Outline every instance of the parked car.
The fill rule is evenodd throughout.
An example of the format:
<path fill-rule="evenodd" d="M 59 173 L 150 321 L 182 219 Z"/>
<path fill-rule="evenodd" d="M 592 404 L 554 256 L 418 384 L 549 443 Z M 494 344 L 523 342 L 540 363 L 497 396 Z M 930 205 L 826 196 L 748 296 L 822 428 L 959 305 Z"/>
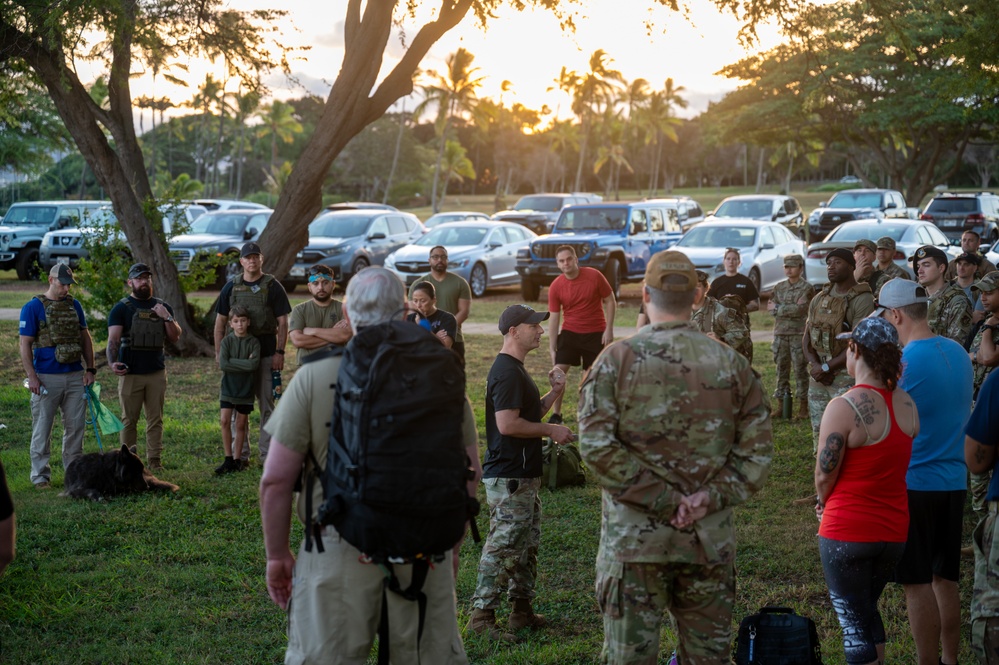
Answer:
<path fill-rule="evenodd" d="M 305 284 L 307 280 L 306 273 L 311 266 L 319 263 L 330 266 L 338 283 L 345 284 L 359 271 L 371 265 L 382 265 L 387 257 L 393 252 L 421 237 L 425 230 L 421 222 L 414 215 L 402 212 L 373 209 L 337 210 L 322 213 L 309 224 L 309 244 L 296 256 L 296 262 L 284 282 L 291 284 Z"/>
<path fill-rule="evenodd" d="M 797 200 L 793 197 L 781 195 L 743 195 L 729 197 L 723 200 L 715 210 L 708 213 L 706 221 L 718 220 L 751 219 L 765 221 L 772 221 L 782 224 L 795 235 L 805 241 L 807 231 L 802 210 Z"/>
<path fill-rule="evenodd" d="M 110 205 L 110 201 L 38 201 L 12 204 L 0 222 L 0 270 L 15 269 L 19 280 L 38 280 L 41 274 L 38 262 L 42 241 L 47 232 L 59 229 L 72 228 L 90 223 L 89 218 L 105 207 Z"/>
<path fill-rule="evenodd" d="M 837 193 L 827 202 L 821 202 L 818 208 L 811 213 L 808 220 L 809 240 L 818 241 L 841 223 L 858 219 L 891 218 L 914 219 L 918 218 L 918 209 L 907 207 L 904 198 L 899 191 L 887 189 L 847 189 Z"/>
<path fill-rule="evenodd" d="M 192 265 L 199 257 L 214 256 L 226 258 L 225 264 L 218 268 L 216 285 L 219 289 L 233 276 L 240 273 L 242 268 L 239 262 L 239 252 L 244 243 L 251 240 L 258 240 L 274 211 L 266 209 L 232 209 L 207 212 L 197 218 L 189 233 L 173 237 L 169 242 L 169 252 L 180 273 L 189 273 Z"/>
<path fill-rule="evenodd" d="M 602 196 L 588 193 L 542 193 L 525 196 L 518 200 L 512 209 L 498 212 L 491 216 L 493 220 L 514 222 L 524 226 L 539 235 L 551 232 L 562 210 L 568 206 L 602 201 Z"/>
<path fill-rule="evenodd" d="M 747 276 L 761 293 L 770 292 L 777 283 L 785 279 L 783 264 L 784 257 L 791 254 L 805 255 L 805 243 L 781 224 L 769 221 L 741 220 L 706 221 L 688 231 L 672 249 L 682 252 L 688 256 L 697 269 L 705 271 L 710 281 L 724 274 L 723 258 L 727 247 L 740 250 L 741 262 L 739 272 Z"/>
<path fill-rule="evenodd" d="M 328 205 L 324 207 L 323 211 L 346 210 L 380 210 L 399 211 L 396 207 L 386 204 L 370 202 L 341 202 Z"/>
<path fill-rule="evenodd" d="M 242 200 L 222 199 L 199 199 L 192 202 L 193 204 L 201 206 L 210 212 L 235 209 L 246 210 L 271 210 L 267 206 L 260 204 Z"/>
<path fill-rule="evenodd" d="M 448 271 L 463 277 L 469 283 L 473 297 L 482 297 L 489 288 L 520 283 L 520 277 L 516 271 L 517 253 L 520 249 L 525 248 L 538 236 L 519 224 L 487 220 L 439 224 L 415 242 L 400 249 L 387 258 L 384 266 L 396 273 L 408 287 L 430 270 L 428 257 L 431 248 L 440 245 L 448 249 Z"/>
<path fill-rule="evenodd" d="M 890 220 L 878 218 L 847 222 L 834 229 L 824 240 L 810 245 L 806 257 L 806 279 L 815 286 L 820 286 L 828 282 L 825 261 L 827 255 L 833 248 L 842 247 L 852 251 L 858 239 L 868 239 L 874 241 L 886 235 L 896 241 L 896 251 L 893 261 L 911 276 L 913 275 L 909 259 L 919 247 L 926 245 L 937 246 L 954 259 L 960 252 L 960 248 L 950 245 L 947 239 L 937 227 L 929 222 L 914 220 Z"/>
<path fill-rule="evenodd" d="M 619 294 L 621 283 L 642 281 L 648 258 L 657 252 L 669 248 L 682 236 L 676 210 L 663 201 L 644 201 L 632 203 L 602 203 L 569 206 L 563 210 L 551 234 L 540 237 L 518 252 L 517 271 L 520 275 L 522 296 L 527 300 L 537 300 L 542 286 L 548 286 L 561 273 L 556 263 L 556 249 L 564 244 L 574 246 L 580 266 L 595 268 L 605 275 L 615 294 Z"/>
<path fill-rule="evenodd" d="M 423 222 L 425 228 L 430 229 L 444 223 L 467 221 L 487 221 L 491 218 L 484 213 L 472 211 L 455 211 L 451 212 L 443 212 L 434 214 Z"/>
<path fill-rule="evenodd" d="M 104 206 L 90 218 L 90 223 L 87 228 L 68 228 L 46 233 L 40 247 L 39 263 L 44 270 L 50 270 L 56 263 L 66 263 L 72 267 L 77 267 L 81 259 L 86 259 L 90 255 L 84 246 L 85 234 L 97 227 L 110 226 L 119 227 L 111 206 Z M 163 230 L 167 238 L 180 223 L 185 227 L 190 227 L 196 219 L 206 212 L 205 208 L 199 205 L 183 205 L 166 204 L 159 206 L 162 213 Z M 116 235 L 121 239 L 125 240 L 123 232 L 119 229 Z"/>
<path fill-rule="evenodd" d="M 852 175 L 847 175 L 839 179 L 839 184 L 847 184 L 851 185 L 856 184 L 861 184 L 861 180 L 858 176 Z"/>
<path fill-rule="evenodd" d="M 968 230 L 977 231 L 984 244 L 994 245 L 999 239 L 999 197 L 988 191 L 975 193 L 941 193 L 933 197 L 919 218 L 934 223 L 952 242 L 959 243 L 961 235 Z"/>
<path fill-rule="evenodd" d="M 705 214 L 699 203 L 693 199 L 687 196 L 677 196 L 675 197 L 665 197 L 649 199 L 650 202 L 654 202 L 676 211 L 678 223 L 684 233 L 691 228 L 704 221 L 705 221 Z"/>

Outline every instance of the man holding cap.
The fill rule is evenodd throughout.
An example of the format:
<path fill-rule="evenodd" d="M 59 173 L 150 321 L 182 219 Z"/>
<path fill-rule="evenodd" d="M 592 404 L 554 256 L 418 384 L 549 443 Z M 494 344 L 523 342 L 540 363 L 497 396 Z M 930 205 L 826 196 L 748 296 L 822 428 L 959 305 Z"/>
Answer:
<path fill-rule="evenodd" d="M 542 396 L 524 365 L 528 353 L 539 347 L 544 330 L 541 323 L 549 318 L 549 312 L 537 312 L 525 304 L 508 306 L 499 317 L 499 329 L 503 336 L 503 345 L 487 376 L 485 421 L 487 438 L 487 451 L 483 465 L 483 477 L 490 516 L 490 529 L 482 550 L 475 593 L 472 600 L 473 610 L 466 629 L 502 641 L 516 641 L 511 632 L 523 628 L 539 628 L 547 625 L 547 619 L 533 612 L 541 514 L 542 439 L 549 436 L 556 445 L 574 441 L 574 435 L 565 425 L 541 422 L 544 416 L 565 390 L 566 374 L 556 367 L 549 372 L 550 391 Z M 511 633 L 504 633 L 496 625 L 495 611 L 499 606 L 505 591 L 514 605 L 507 624 Z"/>
<path fill-rule="evenodd" d="M 343 345 L 352 338 L 351 326 L 344 316 L 342 302 L 331 297 L 335 286 L 332 269 L 324 264 L 315 264 L 308 271 L 308 289 L 313 298 L 295 306 L 290 315 L 289 334 L 292 344 L 297 348 L 296 361 L 299 365 L 309 355 L 331 344 Z"/>
<path fill-rule="evenodd" d="M 856 281 L 866 283 L 870 286 L 875 297 L 883 284 L 891 278 L 877 267 L 877 246 L 874 241 L 867 239 L 858 239 L 855 244 L 853 252 L 856 263 L 854 274 Z"/>
<path fill-rule="evenodd" d="M 19 352 L 31 395 L 32 433 L 30 447 L 31 481 L 38 490 L 50 488 L 51 470 L 49 464 L 51 434 L 56 411 L 61 409 L 63 429 L 62 461 L 64 468 L 83 454 L 86 405 L 83 389 L 94 382 L 96 373 L 92 341 L 81 305 L 68 293 L 76 282 L 72 270 L 66 264 L 58 264 L 49 271 L 47 292 L 33 298 L 21 308 L 19 327 Z"/>
<path fill-rule="evenodd" d="M 137 442 L 137 425 L 140 413 L 145 409 L 146 427 L 146 452 L 147 466 L 152 470 L 162 470 L 163 411 L 167 381 L 165 366 L 164 346 L 166 342 L 175 343 L 183 331 L 174 318 L 171 306 L 153 295 L 153 277 L 150 269 L 145 263 L 136 263 L 129 268 L 127 283 L 132 292 L 115 304 L 108 316 L 108 337 L 106 353 L 108 365 L 118 377 L 118 392 L 123 415 L 124 428 L 120 433 L 120 442 L 130 448 Z"/>
<path fill-rule="evenodd" d="M 813 434 L 813 454 L 817 451 L 819 431 L 822 416 L 829 401 L 847 391 L 854 383 L 846 370 L 847 341 L 836 338 L 838 334 L 852 330 L 855 325 L 874 310 L 874 300 L 869 284 L 857 282 L 855 277 L 856 261 L 853 253 L 844 248 L 835 248 L 826 257 L 828 282 L 810 302 L 802 345 L 810 374 L 808 404 Z"/>
<path fill-rule="evenodd" d="M 948 255 L 936 246 L 926 245 L 919 248 L 911 259 L 918 283 L 923 286 L 929 296 L 928 311 L 928 324 L 933 333 L 951 339 L 964 346 L 973 324 L 971 303 L 962 288 L 946 281 L 944 276 L 948 263 Z"/>
<path fill-rule="evenodd" d="M 267 454 L 270 438 L 264 428 L 274 407 L 272 372 L 283 370 L 288 331 L 288 318 L 291 308 L 285 289 L 275 277 L 262 271 L 263 257 L 259 244 L 248 241 L 241 249 L 240 263 L 244 271 L 224 285 L 219 296 L 214 331 L 216 361 L 218 365 L 222 338 L 227 334 L 227 325 L 231 306 L 238 304 L 246 306 L 250 314 L 250 333 L 260 341 L 261 355 L 255 383 L 255 390 L 260 413 L 260 424 L 258 446 L 262 465 Z M 248 463 L 250 450 L 248 438 L 241 452 L 241 464 L 244 469 Z"/>
<path fill-rule="evenodd" d="M 876 241 L 876 269 L 880 271 L 890 279 L 900 278 L 905 279 L 911 279 L 906 270 L 902 268 L 895 262 L 896 246 L 895 240 L 889 236 L 883 236 Z"/>
<path fill-rule="evenodd" d="M 772 432 L 766 395 L 748 360 L 730 347 L 711 340 L 690 326 L 691 310 L 698 282 L 692 262 L 682 252 L 664 251 L 648 260 L 642 299 L 651 323 L 634 335 L 609 345 L 593 364 L 581 387 L 579 411 L 581 453 L 602 487 L 602 531 L 596 566 L 596 594 L 605 627 L 601 663 L 653 663 L 658 652 L 663 610 L 668 610 L 676 621 L 679 642 L 676 655 L 680 664 L 729 662 L 731 622 L 735 592 L 735 530 L 732 509 L 759 490 L 768 475 L 772 453 Z"/>
<path fill-rule="evenodd" d="M 925 289 L 912 281 L 893 279 L 882 287 L 876 312 L 895 326 L 903 351 L 903 372 L 899 385 L 915 402 L 919 418 L 919 431 L 914 440 L 906 479 L 910 519 L 906 547 L 895 571 L 895 580 L 904 586 L 909 620 L 919 663 L 957 663 L 961 624 L 958 586 L 962 527 L 967 485 L 967 470 L 964 458 L 964 433 L 971 409 L 972 395 L 972 367 L 967 354 L 960 344 L 932 332 L 928 322 L 928 297 Z"/>

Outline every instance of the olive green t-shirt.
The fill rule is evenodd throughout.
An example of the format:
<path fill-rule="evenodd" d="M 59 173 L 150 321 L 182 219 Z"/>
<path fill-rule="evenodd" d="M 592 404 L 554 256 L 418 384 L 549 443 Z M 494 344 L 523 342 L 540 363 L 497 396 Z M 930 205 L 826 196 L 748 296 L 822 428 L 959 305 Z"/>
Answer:
<path fill-rule="evenodd" d="M 306 327 L 323 328 L 331 328 L 343 318 L 342 302 L 332 298 L 329 305 L 325 307 L 320 306 L 311 299 L 294 307 L 289 318 L 289 332 L 294 330 L 303 331 Z M 305 357 L 324 348 L 320 347 L 316 349 L 296 349 L 296 361 L 300 366 Z"/>
<path fill-rule="evenodd" d="M 457 317 L 459 305 L 459 300 L 463 299 L 471 301 L 472 296 L 468 282 L 458 275 L 449 272 L 445 274 L 444 280 L 439 281 L 429 273 L 417 279 L 410 288 L 409 295 L 411 299 L 416 284 L 423 281 L 427 281 L 434 285 L 436 296 L 436 307 Z M 464 342 L 461 326 L 459 322 L 455 342 Z"/>

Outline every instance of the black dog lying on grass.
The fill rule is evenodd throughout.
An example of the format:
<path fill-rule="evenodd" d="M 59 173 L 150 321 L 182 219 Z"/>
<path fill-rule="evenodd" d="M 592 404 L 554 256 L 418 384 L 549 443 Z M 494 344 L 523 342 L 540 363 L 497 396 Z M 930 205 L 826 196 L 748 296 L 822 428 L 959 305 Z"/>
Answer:
<path fill-rule="evenodd" d="M 100 500 L 126 494 L 150 491 L 178 491 L 178 486 L 158 479 L 145 469 L 143 462 L 135 453 L 135 448 L 130 449 L 123 444 L 120 449 L 106 453 L 89 453 L 77 459 L 65 470 L 65 489 L 59 496 Z"/>

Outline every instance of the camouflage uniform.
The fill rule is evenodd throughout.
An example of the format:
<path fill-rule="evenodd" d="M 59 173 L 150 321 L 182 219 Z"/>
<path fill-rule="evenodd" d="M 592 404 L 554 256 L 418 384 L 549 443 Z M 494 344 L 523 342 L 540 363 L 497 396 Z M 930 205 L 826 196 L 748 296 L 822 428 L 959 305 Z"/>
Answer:
<path fill-rule="evenodd" d="M 597 562 L 596 596 L 604 618 L 605 637 L 601 663 L 656 664 L 663 609 L 669 609 L 678 626 L 680 661 L 685 665 L 728 663 L 735 584 L 735 529 L 731 507 L 747 500 L 761 487 L 768 474 L 773 448 L 769 410 L 763 388 L 748 362 L 730 348 L 711 341 L 684 322 L 664 322 L 646 326 L 635 335 L 608 346 L 589 371 L 581 388 L 579 406 L 580 452 L 602 486 L 602 530 Z M 706 490 L 710 498 L 708 514 L 688 529 L 675 529 L 670 523 L 683 496 Z"/>
<path fill-rule="evenodd" d="M 704 300 L 701 307 L 693 312 L 690 324 L 697 330 L 706 334 L 712 332 L 722 341 L 752 361 L 753 347 L 749 329 L 736 312 L 713 297 L 705 295 Z"/>
<path fill-rule="evenodd" d="M 928 318 L 930 329 L 934 334 L 952 339 L 963 347 L 973 325 L 972 312 L 972 306 L 962 288 L 954 284 L 948 284 L 936 294 L 929 296 L 928 309 Z"/>
<path fill-rule="evenodd" d="M 997 267 L 981 254 L 979 254 L 981 262 L 977 267 L 975 272 L 974 279 L 979 280 L 990 272 L 996 271 Z M 944 276 L 945 281 L 952 281 L 957 278 L 957 273 L 956 269 L 957 259 L 953 259 L 949 263 Z"/>
<path fill-rule="evenodd" d="M 991 471 L 980 474 L 970 473 L 969 489 L 972 499 L 972 508 L 977 512 L 982 512 L 985 507 L 985 501 L 991 477 Z M 979 390 L 993 368 L 972 360 L 974 382 L 973 387 L 973 394 L 977 397 Z M 974 337 L 969 350 L 973 358 L 980 349 L 983 335 L 986 331 L 985 326 L 980 326 Z"/>
<path fill-rule="evenodd" d="M 777 387 L 772 397 L 779 399 L 790 392 L 790 379 L 793 373 L 796 389 L 794 395 L 799 404 L 807 403 L 808 385 L 808 370 L 802 347 L 802 340 L 809 304 L 814 294 L 814 288 L 802 277 L 797 283 L 792 285 L 787 279 L 775 285 L 771 300 L 774 305 L 772 313 L 775 318 L 774 335 L 772 350 L 777 372 Z"/>
<path fill-rule="evenodd" d="M 874 300 L 869 286 L 863 283 L 859 283 L 845 294 L 840 294 L 833 284 L 827 284 L 812 300 L 809 305 L 808 321 L 806 326 L 812 347 L 822 362 L 827 362 L 844 351 L 847 345 L 845 341 L 835 339 L 837 333 L 850 330 L 862 319 L 874 311 Z M 830 385 L 822 384 L 810 376 L 808 398 L 809 413 L 813 434 L 813 454 L 817 451 L 820 423 L 826 406 L 832 399 L 845 393 L 854 385 L 854 379 L 849 375 L 844 367 L 837 371 Z M 814 322 L 821 320 L 822 314 L 834 311 L 841 303 L 836 303 L 834 299 L 846 299 L 845 311 L 838 325 L 818 326 Z"/>
<path fill-rule="evenodd" d="M 999 665 L 999 654 L 995 653 L 999 645 L 999 571 L 989 567 L 999 550 L 999 529 L 997 529 L 997 502 L 990 502 L 988 514 L 981 520 L 974 530 L 972 539 L 975 552 L 974 583 L 971 605 L 971 646 L 980 664 Z"/>
<path fill-rule="evenodd" d="M 883 268 L 878 267 L 878 270 L 887 277 L 886 281 L 897 278 L 911 280 L 912 278 L 907 271 L 892 261 L 887 267 Z M 883 282 L 878 287 L 879 290 L 884 282 Z"/>

